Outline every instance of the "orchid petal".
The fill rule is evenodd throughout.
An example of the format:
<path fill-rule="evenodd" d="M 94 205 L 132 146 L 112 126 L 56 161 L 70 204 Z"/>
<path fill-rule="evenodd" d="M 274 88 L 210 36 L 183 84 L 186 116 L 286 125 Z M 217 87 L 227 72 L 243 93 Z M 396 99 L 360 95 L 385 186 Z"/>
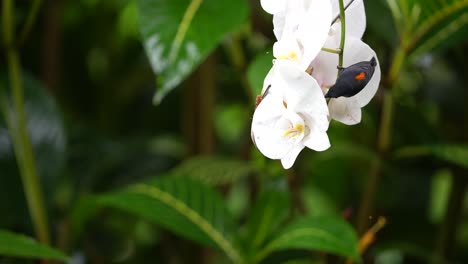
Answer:
<path fill-rule="evenodd" d="M 312 69 L 312 77 L 314 77 L 322 89 L 323 90 L 332 86 L 336 81 L 337 76 L 338 72 L 337 66 L 338 60 L 338 54 L 328 52 L 324 51 L 320 51 L 313 61 L 311 62 L 310 66 Z M 324 46 L 327 48 L 337 49 L 339 45 L 339 36 L 331 35 L 327 40 Z M 326 89 L 324 92 L 326 93 Z"/>
<path fill-rule="evenodd" d="M 284 157 L 295 145 L 284 137 L 282 137 L 284 131 L 278 128 L 275 128 L 274 122 L 269 124 L 270 123 L 253 124 L 252 128 L 252 132 L 255 142 L 255 144 L 259 151 L 265 156 L 271 159 L 280 159 Z"/>
<path fill-rule="evenodd" d="M 366 16 L 365 11 L 364 4 L 363 0 L 354 0 L 354 2 L 347 8 L 345 12 L 346 20 L 346 34 L 352 36 L 359 38 L 362 38 L 366 27 Z M 339 16 L 339 0 L 332 0 L 332 7 L 333 19 Z M 351 0 L 344 0 L 344 6 L 346 7 Z M 340 24 L 339 20 L 334 24 Z"/>
<path fill-rule="evenodd" d="M 364 3 L 362 0 L 355 0 L 348 8 L 346 11 L 346 34 L 358 38 L 362 38 L 366 28 L 366 16 L 365 12 Z"/>
<path fill-rule="evenodd" d="M 282 9 L 275 13 L 273 17 L 273 26 L 275 35 L 278 41 L 284 37 L 282 36 L 283 32 L 287 32 L 292 33 L 296 31 L 300 22 L 300 18 L 305 14 L 305 9 L 304 11 L 302 0 L 289 0 Z"/>
<path fill-rule="evenodd" d="M 329 148 L 331 145 L 327 133 L 323 132 L 314 131 L 309 134 L 307 138 L 304 142 L 305 146 L 311 149 L 318 151 L 323 151 Z"/>
<path fill-rule="evenodd" d="M 328 131 L 329 123 L 329 114 L 325 115 L 326 114 L 316 114 L 312 116 L 310 113 L 303 113 L 302 116 L 304 118 L 306 125 L 307 123 L 310 129 L 309 133 L 324 132 Z"/>
<path fill-rule="evenodd" d="M 292 149 L 291 149 L 289 153 L 284 156 L 281 160 L 282 165 L 284 169 L 288 169 L 291 168 L 295 161 L 299 153 L 303 150 L 304 146 L 302 143 L 297 145 Z"/>
<path fill-rule="evenodd" d="M 328 104 L 330 112 L 330 116 L 331 118 L 347 125 L 352 125 L 360 123 L 361 119 L 361 109 L 358 104 L 354 97 L 348 98 L 342 97 L 334 98 L 330 100 Z"/>
<path fill-rule="evenodd" d="M 314 78 L 298 68 L 288 61 L 277 60 L 275 63 L 275 68 L 282 85 L 291 87 L 284 96 L 284 100 L 288 107 L 294 111 L 304 113 L 312 113 L 328 115 L 328 110 L 325 99 L 319 85 Z"/>
<path fill-rule="evenodd" d="M 286 37 L 274 43 L 273 48 L 273 54 L 275 58 L 280 59 L 287 59 L 291 60 L 296 61 L 302 56 L 302 53 L 299 47 L 297 40 L 293 37 Z"/>
<path fill-rule="evenodd" d="M 262 89 L 261 94 L 263 96 L 267 88 L 273 84 L 275 79 L 275 77 L 274 72 L 272 67 L 268 73 L 265 78 L 264 80 Z"/>
<path fill-rule="evenodd" d="M 332 11 L 333 17 L 339 16 L 339 0 L 330 0 L 332 5 Z M 345 7 L 351 0 L 345 0 L 344 3 Z"/>
<path fill-rule="evenodd" d="M 281 39 L 283 34 L 286 23 L 286 13 L 284 12 L 279 12 L 273 16 L 273 31 L 277 40 Z"/>
<path fill-rule="evenodd" d="M 354 96 L 352 97 L 356 99 L 358 106 L 362 107 L 368 104 L 375 94 L 378 88 L 380 82 L 381 76 L 380 64 L 377 56 L 373 49 L 359 39 L 351 37 L 346 40 L 347 43 L 345 47 L 344 60 L 344 64 L 346 67 L 358 62 L 363 61 L 369 61 L 372 57 L 376 57 L 377 64 L 374 70 L 374 73 L 371 79 L 364 89 Z"/>
<path fill-rule="evenodd" d="M 282 104 L 282 99 L 274 93 L 274 86 L 269 91 L 270 94 L 263 99 L 255 111 L 253 118 L 251 131 L 253 139 L 258 149 L 267 157 L 273 159 L 279 159 L 283 157 L 291 150 L 293 146 L 292 142 L 288 141 L 287 138 L 283 137 L 284 131 L 276 125 L 280 120 L 285 110 Z"/>
<path fill-rule="evenodd" d="M 370 47 L 359 39 L 349 36 L 346 41 L 344 56 L 344 65 L 347 67 L 361 61 L 368 61 L 373 57 L 377 59 L 377 64 L 374 70 L 374 73 L 371 79 L 364 89 L 354 96 L 349 98 L 343 97 L 330 100 L 329 104 L 330 116 L 331 118 L 348 125 L 353 125 L 359 123 L 361 120 L 361 108 L 368 104 L 377 91 L 381 76 L 380 67 L 376 54 Z"/>
<path fill-rule="evenodd" d="M 282 11 L 286 8 L 287 0 L 261 0 L 260 2 L 262 7 L 266 12 L 271 14 L 275 14 Z"/>
<path fill-rule="evenodd" d="M 319 0 L 321 1 L 312 1 L 309 5 L 306 15 L 302 17 L 297 32 L 297 37 L 304 50 L 301 64 L 301 68 L 305 70 L 320 51 L 327 39 L 332 19 L 332 7 L 329 1 Z"/>

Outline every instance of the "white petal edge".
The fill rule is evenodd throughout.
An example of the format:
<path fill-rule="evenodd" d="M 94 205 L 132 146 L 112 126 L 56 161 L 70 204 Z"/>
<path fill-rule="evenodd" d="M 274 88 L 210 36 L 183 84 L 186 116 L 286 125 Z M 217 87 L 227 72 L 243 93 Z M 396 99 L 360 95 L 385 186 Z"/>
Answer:
<path fill-rule="evenodd" d="M 273 56 L 278 59 L 290 59 L 294 61 L 293 59 L 298 58 L 302 56 L 302 53 L 300 49 L 297 40 L 291 35 L 293 34 L 286 34 L 289 36 L 285 36 L 280 40 L 274 43 L 273 48 Z M 289 56 L 293 53 L 295 57 L 293 58 L 294 57 L 289 58 Z"/>
<path fill-rule="evenodd" d="M 267 13 L 271 14 L 275 14 L 284 10 L 286 7 L 287 0 L 261 0 L 260 3 L 262 7 Z"/>
<path fill-rule="evenodd" d="M 305 72 L 295 66 L 292 62 L 284 60 L 277 60 L 274 67 L 278 77 L 281 81 L 281 85 L 290 88 L 284 93 L 284 98 L 289 108 L 296 112 L 300 113 L 323 114 L 328 115 L 328 108 L 322 91 L 316 80 Z"/>
<path fill-rule="evenodd" d="M 310 65 L 313 69 L 312 73 L 312 77 L 314 77 L 322 89 L 326 87 L 328 88 L 333 85 L 336 81 L 337 76 L 338 72 L 337 68 L 338 60 L 338 54 L 336 54 L 324 51 L 320 51 Z M 334 36 L 329 36 L 324 46 L 325 47 L 334 49 L 338 48 L 338 44 L 339 40 Z"/>
<path fill-rule="evenodd" d="M 300 144 L 295 146 L 292 150 L 281 159 L 281 162 L 284 169 L 288 169 L 292 167 L 300 152 L 304 149 L 304 146 L 301 142 Z"/>
<path fill-rule="evenodd" d="M 327 149 L 331 146 L 327 133 L 323 132 L 316 132 L 314 131 L 309 134 L 307 138 L 304 142 L 305 146 L 316 151 L 323 151 Z"/>
<path fill-rule="evenodd" d="M 331 22 L 332 22 L 332 7 L 330 2 L 326 0 L 316 0 L 311 2 L 308 8 L 308 11 L 301 20 L 297 35 L 298 38 L 304 48 L 301 64 L 301 69 L 306 70 L 310 63 L 317 55 L 327 40 Z"/>
<path fill-rule="evenodd" d="M 362 61 L 369 61 L 372 57 L 376 57 L 377 64 L 375 68 L 374 73 L 371 79 L 364 89 L 354 96 L 353 97 L 361 108 L 367 105 L 377 92 L 380 83 L 381 77 L 381 73 L 380 64 L 377 56 L 374 50 L 365 43 L 359 39 L 352 37 L 346 38 L 346 43 L 344 57 L 344 63 L 345 67 L 356 63 Z"/>
<path fill-rule="evenodd" d="M 278 40 L 282 38 L 282 36 L 284 29 L 286 21 L 285 20 L 285 12 L 279 12 L 273 16 L 273 30 L 274 34 Z"/>
<path fill-rule="evenodd" d="M 355 0 L 349 7 L 346 11 L 346 34 L 358 38 L 362 38 L 366 28 L 366 16 L 364 4 L 363 0 Z"/>
<path fill-rule="evenodd" d="M 272 67 L 266 76 L 264 80 L 262 89 L 261 94 L 262 95 L 263 95 L 268 87 L 273 84 L 273 83 L 275 79 L 275 75 Z"/>
<path fill-rule="evenodd" d="M 275 125 L 284 113 L 285 111 L 284 107 L 282 103 L 282 98 L 278 87 L 275 84 L 268 92 L 269 94 L 262 100 L 254 112 L 251 129 L 252 139 L 259 150 L 264 155 L 272 159 L 278 159 L 284 157 L 291 147 L 286 142 L 281 140 L 282 131 L 275 129 Z"/>
<path fill-rule="evenodd" d="M 364 4 L 363 0 L 356 0 L 345 10 L 346 22 L 346 34 L 359 38 L 363 38 L 362 37 L 365 31 L 366 25 L 366 17 Z M 334 20 L 339 14 L 339 4 L 338 0 L 332 0 L 333 18 Z M 345 7 L 352 0 L 347 0 L 343 2 Z M 339 19 L 335 24 L 340 25 Z"/>
<path fill-rule="evenodd" d="M 333 119 L 347 125 L 354 125 L 360 123 L 361 119 L 361 108 L 356 101 L 354 97 L 349 98 L 341 97 L 339 98 L 334 98 L 330 100 L 328 106 L 329 106 L 330 116 Z"/>

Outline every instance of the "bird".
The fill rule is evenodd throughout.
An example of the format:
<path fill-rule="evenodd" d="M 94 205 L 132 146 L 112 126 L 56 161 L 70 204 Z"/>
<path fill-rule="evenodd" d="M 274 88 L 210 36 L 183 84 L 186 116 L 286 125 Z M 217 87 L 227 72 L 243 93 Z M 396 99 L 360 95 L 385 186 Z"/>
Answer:
<path fill-rule="evenodd" d="M 354 96 L 358 93 L 365 87 L 372 77 L 377 63 L 375 57 L 372 57 L 372 59 L 368 61 L 362 61 L 352 65 L 345 68 L 339 66 L 338 69 L 342 69 L 342 71 L 339 75 L 335 84 L 330 88 L 325 96 L 327 98 L 350 97 Z"/>

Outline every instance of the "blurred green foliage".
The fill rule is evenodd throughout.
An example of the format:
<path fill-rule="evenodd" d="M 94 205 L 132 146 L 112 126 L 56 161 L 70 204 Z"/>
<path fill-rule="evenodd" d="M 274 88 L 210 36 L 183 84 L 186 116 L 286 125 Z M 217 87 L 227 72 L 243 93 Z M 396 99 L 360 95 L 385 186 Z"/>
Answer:
<path fill-rule="evenodd" d="M 355 223 L 373 165 L 381 164 L 371 215 L 366 221 L 367 229 L 382 215 L 388 223 L 377 235 L 375 240 L 361 257 L 364 263 L 468 263 L 468 170 L 468 105 L 467 26 L 468 2 L 464 0 L 365 0 L 368 27 L 364 39 L 378 54 L 383 72 L 381 89 L 371 103 L 364 108 L 362 122 L 354 127 L 332 122 L 329 132 L 332 147 L 324 152 L 303 151 L 293 170 L 284 171 L 279 162 L 266 159 L 255 148 L 250 139 L 250 124 L 255 102 L 272 61 L 271 46 L 274 41 L 270 16 L 262 10 L 258 1 L 119 0 L 115 1 L 80 0 L 76 1 L 53 0 L 43 2 L 28 39 L 18 49 L 21 55 L 23 87 L 28 129 L 37 163 L 49 221 L 52 245 L 71 257 L 74 263 L 228 263 L 242 260 L 247 263 L 342 263 L 344 257 L 358 259 L 358 236 L 349 223 Z M 13 233 L 34 234 L 10 134 L 4 117 L 14 117 L 7 51 L 4 44 L 0 57 L 0 100 L 5 106 L 0 117 L 0 231 L 0 248 L 0 263 L 32 263 L 16 256 L 63 259 L 63 255 Z M 390 93 L 393 99 L 390 145 L 383 153 L 376 144 L 381 130 L 383 103 Z M 13 1 L 15 14 L 14 28 L 19 33 L 27 18 L 32 1 Z M 392 76 L 392 68 L 401 53 L 403 69 Z M 192 18 L 184 18 L 188 9 L 195 9 Z M 152 105 L 155 91 L 158 105 Z M 186 28 L 179 26 L 186 19 Z"/>

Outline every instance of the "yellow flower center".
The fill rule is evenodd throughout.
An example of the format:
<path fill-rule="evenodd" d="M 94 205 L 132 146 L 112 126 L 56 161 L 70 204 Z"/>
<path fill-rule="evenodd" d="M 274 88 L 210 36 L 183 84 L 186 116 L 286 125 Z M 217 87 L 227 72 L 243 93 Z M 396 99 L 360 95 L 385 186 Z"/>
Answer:
<path fill-rule="evenodd" d="M 292 51 L 289 52 L 289 53 L 279 56 L 278 59 L 288 59 L 292 60 L 297 61 L 298 59 L 296 52 Z"/>
<path fill-rule="evenodd" d="M 293 138 L 303 133 L 304 133 L 304 128 L 303 124 L 299 124 L 301 123 L 297 124 L 292 128 L 288 129 L 283 135 L 283 137 L 288 137 Z"/>

